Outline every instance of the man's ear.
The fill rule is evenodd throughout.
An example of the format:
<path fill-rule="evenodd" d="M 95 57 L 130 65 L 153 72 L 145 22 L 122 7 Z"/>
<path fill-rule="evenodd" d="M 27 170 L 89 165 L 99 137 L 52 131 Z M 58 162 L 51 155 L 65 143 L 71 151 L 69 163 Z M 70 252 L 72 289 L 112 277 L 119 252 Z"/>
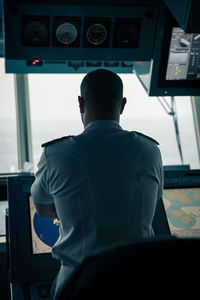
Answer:
<path fill-rule="evenodd" d="M 84 97 L 78 96 L 78 100 L 79 104 L 80 113 L 83 114 L 85 109 L 85 102 L 83 98 Z"/>
<path fill-rule="evenodd" d="M 122 100 L 121 108 L 120 113 L 121 114 L 122 114 L 125 106 L 127 102 L 127 99 L 124 97 Z"/>

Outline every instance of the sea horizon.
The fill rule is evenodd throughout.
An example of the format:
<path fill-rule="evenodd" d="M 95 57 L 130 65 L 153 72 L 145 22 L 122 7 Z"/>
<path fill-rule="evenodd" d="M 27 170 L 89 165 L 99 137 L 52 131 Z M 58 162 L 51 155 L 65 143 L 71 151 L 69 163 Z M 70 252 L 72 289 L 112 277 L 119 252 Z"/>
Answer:
<path fill-rule="evenodd" d="M 162 118 L 148 118 L 148 120 L 139 118 L 125 119 L 122 118 L 120 124 L 124 130 L 137 131 L 149 136 L 158 141 L 163 160 L 163 165 L 177 165 L 182 164 L 179 153 L 176 138 L 175 131 L 172 119 L 167 122 L 163 122 Z M 32 120 L 32 136 L 34 164 L 36 166 L 42 153 L 41 144 L 63 136 L 80 134 L 84 129 L 81 120 L 77 120 L 73 119 L 69 120 L 38 120 Z M 0 172 L 13 172 L 17 171 L 17 144 L 16 121 L 8 119 L 1 119 L 0 136 Z M 194 169 L 199 168 L 199 162 L 197 153 L 195 133 L 188 118 L 185 118 L 179 127 L 184 161 L 184 164 L 189 164 Z"/>

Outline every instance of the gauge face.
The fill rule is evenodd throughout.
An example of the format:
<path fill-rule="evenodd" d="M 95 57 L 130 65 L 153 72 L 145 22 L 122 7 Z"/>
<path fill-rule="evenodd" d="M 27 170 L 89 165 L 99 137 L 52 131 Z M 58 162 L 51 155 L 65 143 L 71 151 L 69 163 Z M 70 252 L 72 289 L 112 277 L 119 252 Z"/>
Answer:
<path fill-rule="evenodd" d="M 125 19 L 118 19 L 120 20 L 116 20 L 114 24 L 114 30 L 113 47 L 116 48 L 138 48 L 139 43 L 140 33 L 141 24 L 140 20 L 134 19 L 127 20 Z"/>
<path fill-rule="evenodd" d="M 40 21 L 31 21 L 26 27 L 24 31 L 24 36 L 28 44 L 33 45 L 43 45 L 45 42 L 45 45 L 48 38 L 48 30 L 46 26 Z"/>
<path fill-rule="evenodd" d="M 56 31 L 56 36 L 59 42 L 65 45 L 67 45 L 71 44 L 76 40 L 78 33 L 77 29 L 76 28 L 73 24 L 69 23 L 64 23 L 59 26 L 58 27 Z"/>
<path fill-rule="evenodd" d="M 97 46 L 101 44 L 106 40 L 107 36 L 107 30 L 103 25 L 99 24 L 94 24 L 90 26 L 87 31 L 87 38 L 88 42 L 92 44 L 93 45 Z"/>
<path fill-rule="evenodd" d="M 135 28 L 135 27 L 131 25 L 133 24 L 129 25 L 128 24 L 126 25 L 122 25 L 124 26 L 120 27 L 119 32 L 118 34 L 120 39 L 123 44 L 128 44 L 137 39 L 138 33 L 137 28 Z"/>

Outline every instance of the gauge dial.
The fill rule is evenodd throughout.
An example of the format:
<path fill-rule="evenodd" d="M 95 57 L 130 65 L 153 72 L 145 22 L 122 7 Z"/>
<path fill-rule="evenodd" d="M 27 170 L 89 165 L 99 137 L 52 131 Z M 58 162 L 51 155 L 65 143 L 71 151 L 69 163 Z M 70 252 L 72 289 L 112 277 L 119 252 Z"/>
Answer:
<path fill-rule="evenodd" d="M 119 35 L 119 37 L 123 44 L 129 44 L 130 42 L 131 41 L 136 40 L 138 35 L 138 30 L 134 26 L 127 24 L 120 27 L 118 35 Z"/>
<path fill-rule="evenodd" d="M 141 23 L 139 20 L 133 19 L 128 20 L 124 19 L 118 19 L 120 20 L 116 20 L 114 24 L 114 32 L 113 47 L 116 48 L 137 48 L 139 44 L 140 33 Z"/>
<path fill-rule="evenodd" d="M 24 35 L 25 43 L 28 45 L 36 46 L 40 46 L 48 44 L 48 29 L 46 25 L 42 22 L 39 20 L 34 20 L 36 21 L 32 21 L 28 24 L 27 25 L 24 30 Z"/>
<path fill-rule="evenodd" d="M 71 44 L 76 40 L 78 33 L 77 29 L 76 28 L 73 24 L 69 23 L 64 23 L 59 26 L 58 27 L 56 31 L 56 36 L 59 42 L 65 45 L 67 45 Z"/>
<path fill-rule="evenodd" d="M 107 36 L 107 30 L 103 25 L 99 24 L 94 24 L 90 26 L 87 31 L 87 38 L 88 42 L 92 44 L 93 45 L 97 46 L 101 44 L 106 40 Z"/>

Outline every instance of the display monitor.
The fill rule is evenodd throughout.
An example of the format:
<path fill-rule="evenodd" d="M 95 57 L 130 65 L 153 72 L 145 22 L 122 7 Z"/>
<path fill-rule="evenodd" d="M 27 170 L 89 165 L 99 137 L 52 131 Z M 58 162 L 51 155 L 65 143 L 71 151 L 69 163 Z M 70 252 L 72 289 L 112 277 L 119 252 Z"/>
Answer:
<path fill-rule="evenodd" d="M 185 33 L 177 24 L 172 18 L 166 21 L 164 29 L 164 33 L 161 51 L 159 56 L 158 73 L 157 86 L 162 89 L 163 87 L 166 91 L 166 95 L 200 95 L 200 33 Z"/>
<path fill-rule="evenodd" d="M 171 234 L 180 237 L 200 237 L 200 187 L 188 187 L 186 188 L 180 187 L 178 188 L 169 188 L 164 190 L 163 201 L 170 230 Z"/>
<path fill-rule="evenodd" d="M 45 280 L 46 281 L 54 279 L 60 267 L 60 262 L 52 257 L 51 249 L 58 238 L 59 234 L 59 228 L 58 221 L 50 218 L 45 218 L 39 217 L 35 210 L 32 199 L 29 197 L 31 185 L 34 181 L 34 176 L 14 176 L 8 177 L 8 201 L 9 207 L 8 228 L 7 235 L 9 258 L 10 277 L 12 281 L 25 282 Z"/>
<path fill-rule="evenodd" d="M 200 33 L 189 34 L 184 32 L 181 28 L 177 27 L 173 27 L 172 32 L 169 53 L 168 62 L 166 74 L 166 80 L 200 80 Z"/>
<path fill-rule="evenodd" d="M 167 15 L 161 15 L 157 25 L 158 30 L 157 31 L 153 56 L 151 61 L 135 62 L 133 63 L 133 67 L 136 74 L 149 96 L 185 96 L 200 95 L 200 33 L 185 33 L 180 27 L 172 16 Z"/>

